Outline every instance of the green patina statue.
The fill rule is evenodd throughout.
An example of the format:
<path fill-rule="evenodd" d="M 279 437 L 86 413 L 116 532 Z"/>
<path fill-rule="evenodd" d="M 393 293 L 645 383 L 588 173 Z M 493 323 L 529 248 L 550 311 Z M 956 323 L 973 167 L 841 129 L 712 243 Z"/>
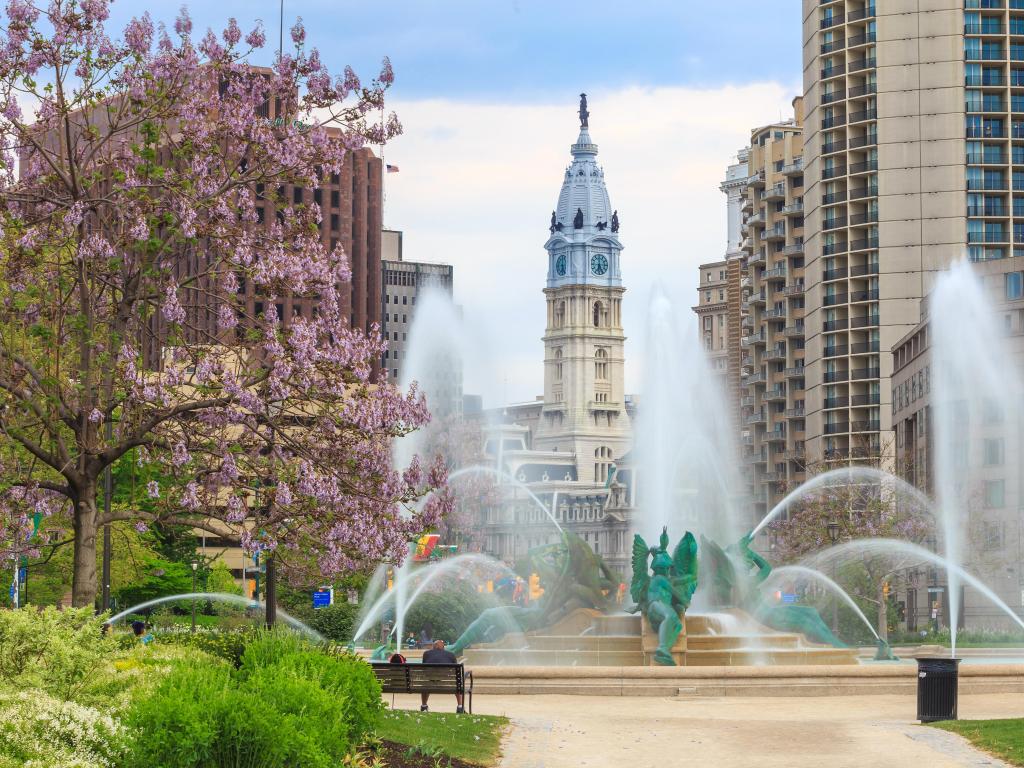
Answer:
<path fill-rule="evenodd" d="M 534 631 L 552 625 L 579 608 L 606 610 L 618 580 L 599 555 L 595 554 L 588 544 L 576 534 L 563 530 L 560 542 L 532 549 L 516 566 L 516 572 L 524 578 L 537 573 L 545 593 L 528 607 L 513 606 L 492 608 L 485 611 L 469 626 L 450 648 L 453 653 L 459 654 L 467 647 L 482 642 L 497 642 L 509 633 Z"/>
<path fill-rule="evenodd" d="M 671 557 L 668 553 L 669 538 L 665 527 L 660 537 L 659 547 L 649 547 L 639 534 L 634 535 L 632 561 L 633 574 L 629 593 L 636 604 L 630 612 L 640 611 L 654 631 L 658 633 L 659 642 L 654 658 L 657 663 L 669 666 L 675 665 L 671 650 L 683 627 L 681 616 L 685 614 L 697 585 L 697 545 L 693 534 L 689 532 L 678 543 Z M 652 558 L 649 568 L 653 575 L 648 574 L 648 558 Z"/>

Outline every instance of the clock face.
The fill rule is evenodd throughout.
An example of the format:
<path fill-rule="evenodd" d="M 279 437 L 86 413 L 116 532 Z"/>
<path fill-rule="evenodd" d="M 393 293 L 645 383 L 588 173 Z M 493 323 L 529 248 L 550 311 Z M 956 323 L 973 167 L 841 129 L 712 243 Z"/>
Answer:
<path fill-rule="evenodd" d="M 608 261 L 605 255 L 601 254 L 594 254 L 591 259 L 591 269 L 595 275 L 604 275 L 608 269 Z"/>
<path fill-rule="evenodd" d="M 560 276 L 564 276 L 566 273 L 566 257 L 563 253 L 556 258 L 555 267 L 556 273 Z"/>

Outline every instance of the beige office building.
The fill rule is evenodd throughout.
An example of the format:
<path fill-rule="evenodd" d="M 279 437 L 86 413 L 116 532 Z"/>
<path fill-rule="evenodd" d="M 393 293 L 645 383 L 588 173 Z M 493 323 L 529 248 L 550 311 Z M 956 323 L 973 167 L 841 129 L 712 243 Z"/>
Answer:
<path fill-rule="evenodd" d="M 700 281 L 698 288 L 698 303 L 692 308 L 698 317 L 699 331 L 709 366 L 720 385 L 723 393 L 727 393 L 729 386 L 729 362 L 728 285 L 727 262 L 723 260 L 701 265 L 699 269 Z"/>
<path fill-rule="evenodd" d="M 804 190 L 802 152 L 803 105 L 800 97 L 793 101 L 794 117 L 789 120 L 754 129 L 747 155 L 748 173 L 741 205 L 743 216 L 741 251 L 741 375 L 740 386 L 741 435 L 744 463 L 748 466 L 755 519 L 766 513 L 786 492 L 788 487 L 804 480 L 805 405 L 804 400 Z"/>
<path fill-rule="evenodd" d="M 893 346 L 919 321 L 919 301 L 930 289 L 936 273 L 966 252 L 969 232 L 971 257 L 981 260 L 1011 255 L 1012 205 L 1007 189 L 1018 180 L 1009 163 L 1024 151 L 1008 139 L 1024 129 L 1010 114 L 1021 97 L 1013 83 L 1024 85 L 1024 67 L 1008 60 L 1024 53 L 1024 4 L 1016 0 L 803 0 L 803 61 L 807 117 L 805 126 L 806 390 L 807 429 L 806 448 L 809 462 L 892 461 L 891 379 Z"/>

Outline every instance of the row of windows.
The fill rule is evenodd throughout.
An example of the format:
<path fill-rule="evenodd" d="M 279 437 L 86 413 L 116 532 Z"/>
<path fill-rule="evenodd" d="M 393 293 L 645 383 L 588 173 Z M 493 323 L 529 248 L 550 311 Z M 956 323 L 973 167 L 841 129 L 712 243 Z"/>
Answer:
<path fill-rule="evenodd" d="M 917 401 L 919 396 L 923 398 L 930 392 L 930 365 L 925 367 L 907 380 L 893 388 L 893 413 L 897 412 Z"/>
<path fill-rule="evenodd" d="M 400 303 L 404 305 L 410 304 L 415 305 L 416 303 L 416 296 L 402 295 Z M 399 304 L 399 296 L 397 295 L 385 294 L 385 303 L 390 304 L 392 303 L 396 305 Z M 410 297 L 412 301 L 409 301 Z"/>

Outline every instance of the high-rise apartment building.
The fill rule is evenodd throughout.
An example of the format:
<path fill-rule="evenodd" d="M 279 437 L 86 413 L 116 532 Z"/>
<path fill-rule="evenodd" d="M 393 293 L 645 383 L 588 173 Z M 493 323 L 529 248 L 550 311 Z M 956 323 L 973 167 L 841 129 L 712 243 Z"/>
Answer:
<path fill-rule="evenodd" d="M 803 53 L 805 100 L 808 106 L 805 130 L 806 385 L 807 453 L 810 462 L 890 461 L 892 455 L 891 378 L 893 346 L 918 323 L 920 298 L 930 289 L 935 273 L 969 250 L 973 259 L 1011 256 L 1012 211 L 1024 212 L 1024 198 L 1011 200 L 1011 185 L 1024 191 L 1024 167 L 1015 172 L 1013 162 L 1024 162 L 1024 146 L 1015 147 L 1013 138 L 1024 138 L 1024 113 L 1018 121 L 1012 114 L 1017 105 L 1024 111 L 1024 93 L 1017 95 L 1014 82 L 1024 86 L 1024 43 L 1024 4 L 1016 0 L 803 0 Z"/>
<path fill-rule="evenodd" d="M 788 486 L 804 480 L 805 403 L 804 398 L 804 188 L 802 154 L 803 105 L 800 97 L 793 101 L 794 118 L 753 130 L 747 156 L 748 175 L 742 199 L 742 275 L 740 279 L 741 351 L 740 409 L 744 463 L 751 468 L 751 495 L 756 520 L 784 496 Z"/>
<path fill-rule="evenodd" d="M 448 264 L 416 262 L 403 260 L 403 232 L 395 230 L 383 230 L 382 235 L 382 257 L 381 332 L 388 346 L 383 355 L 382 366 L 387 372 L 389 379 L 396 383 L 401 381 L 402 366 L 408 352 L 409 335 L 418 299 L 422 300 L 424 290 L 439 290 L 450 298 L 453 294 L 453 266 Z M 461 367 L 457 373 L 459 380 L 458 397 L 461 401 Z"/>

